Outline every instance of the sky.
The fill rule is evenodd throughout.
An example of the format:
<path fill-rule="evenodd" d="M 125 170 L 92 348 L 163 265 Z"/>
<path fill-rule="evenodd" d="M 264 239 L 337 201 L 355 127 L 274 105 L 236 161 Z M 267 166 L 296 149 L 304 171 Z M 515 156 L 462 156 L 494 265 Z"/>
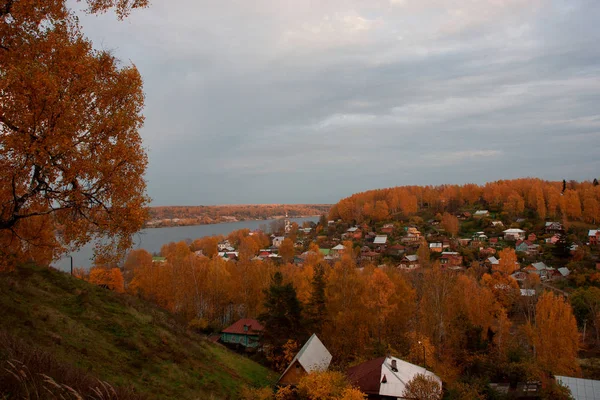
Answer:
<path fill-rule="evenodd" d="M 112 51 L 124 64 L 134 63 L 144 78 L 146 122 L 141 134 L 150 159 L 146 178 L 152 205 L 189 205 L 271 203 L 333 203 L 356 192 L 392 186 L 481 182 L 530 176 L 554 180 L 570 179 L 585 180 L 600 176 L 600 0 L 232 0 L 153 0 L 149 9 L 135 10 L 124 22 L 111 15 L 81 15 L 80 22 L 96 48 Z"/>

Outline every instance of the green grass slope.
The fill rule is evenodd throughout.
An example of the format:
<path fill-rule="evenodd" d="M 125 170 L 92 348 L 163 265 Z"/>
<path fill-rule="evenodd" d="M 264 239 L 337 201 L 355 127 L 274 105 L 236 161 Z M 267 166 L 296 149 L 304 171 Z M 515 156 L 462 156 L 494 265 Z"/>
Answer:
<path fill-rule="evenodd" d="M 133 297 L 112 292 L 53 270 L 35 267 L 20 267 L 16 271 L 0 275 L 0 333 L 5 337 L 15 338 L 27 347 L 35 348 L 68 367 L 105 381 L 116 387 L 130 388 L 144 397 L 160 399 L 219 399 L 236 398 L 242 385 L 265 386 L 273 383 L 276 378 L 271 371 L 251 361 L 184 329 L 169 313 Z M 0 343 L 0 364 L 14 356 L 6 343 Z M 61 377 L 52 376 L 59 381 Z"/>

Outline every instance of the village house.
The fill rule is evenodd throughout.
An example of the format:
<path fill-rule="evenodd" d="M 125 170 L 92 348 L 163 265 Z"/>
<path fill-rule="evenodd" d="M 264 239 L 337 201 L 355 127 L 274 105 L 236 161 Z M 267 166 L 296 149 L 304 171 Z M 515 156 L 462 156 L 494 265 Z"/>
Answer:
<path fill-rule="evenodd" d="M 475 212 L 473 216 L 474 218 L 478 218 L 489 217 L 490 215 L 489 211 L 487 210 L 479 210 Z"/>
<path fill-rule="evenodd" d="M 285 237 L 283 236 L 274 236 L 272 240 L 272 246 L 276 248 L 279 248 L 285 239 Z"/>
<path fill-rule="evenodd" d="M 332 358 L 331 354 L 314 333 L 295 356 L 281 376 L 278 381 L 278 385 L 297 385 L 302 377 L 309 373 L 317 371 L 327 371 Z"/>
<path fill-rule="evenodd" d="M 342 235 L 342 239 L 355 239 L 357 240 L 362 238 L 362 231 L 357 227 L 351 227 Z"/>
<path fill-rule="evenodd" d="M 469 245 L 472 239 L 468 238 L 462 238 L 458 239 L 458 241 L 461 246 L 465 247 Z"/>
<path fill-rule="evenodd" d="M 405 251 L 405 246 L 404 246 L 400 244 L 396 244 L 388 248 L 388 254 L 396 256 L 401 256 Z"/>
<path fill-rule="evenodd" d="M 559 232 L 563 231 L 563 227 L 561 223 L 559 222 L 546 222 L 545 225 L 545 231 L 549 233 L 555 232 Z"/>
<path fill-rule="evenodd" d="M 236 322 L 221 332 L 221 336 L 220 338 L 221 342 L 229 344 L 237 344 L 247 348 L 258 348 L 260 336 L 264 330 L 264 327 L 257 321 L 253 319 L 241 319 Z"/>
<path fill-rule="evenodd" d="M 493 270 L 494 269 L 499 265 L 499 259 L 497 259 L 497 258 L 493 256 L 486 259 L 485 264 Z"/>
<path fill-rule="evenodd" d="M 413 227 L 408 227 L 407 230 L 407 235 L 401 238 L 401 241 L 405 243 L 416 243 L 420 242 L 422 238 L 422 234 L 421 233 L 417 228 Z"/>
<path fill-rule="evenodd" d="M 502 221 L 492 221 L 491 224 L 492 227 L 502 227 L 504 226 Z"/>
<path fill-rule="evenodd" d="M 481 248 L 479 252 L 481 256 L 486 257 L 496 254 L 496 249 L 489 247 L 485 248 Z"/>
<path fill-rule="evenodd" d="M 554 269 L 554 268 L 549 267 L 543 262 L 537 262 L 529 265 L 523 269 L 525 271 L 529 273 L 533 273 L 539 275 L 541 280 L 545 280 L 548 279 Z"/>
<path fill-rule="evenodd" d="M 560 235 L 556 234 L 555 233 L 552 237 L 544 239 L 547 244 L 556 244 L 560 239 Z"/>
<path fill-rule="evenodd" d="M 589 245 L 592 246 L 596 246 L 600 244 L 600 229 L 595 229 L 597 230 L 589 230 L 588 235 Z"/>
<path fill-rule="evenodd" d="M 418 257 L 415 253 L 415 255 L 405 255 L 402 259 L 400 265 L 398 266 L 400 269 L 407 270 L 412 270 L 420 267 L 420 266 L 418 262 Z"/>
<path fill-rule="evenodd" d="M 529 255 L 534 255 L 538 253 L 539 251 L 539 245 L 535 244 L 528 240 L 520 240 L 516 242 L 515 249 L 517 252 L 521 252 L 526 253 Z"/>
<path fill-rule="evenodd" d="M 525 231 L 517 228 L 513 228 L 503 231 L 504 235 L 504 240 L 509 241 L 514 241 L 521 240 L 525 239 Z"/>
<path fill-rule="evenodd" d="M 381 231 L 384 233 L 389 234 L 393 233 L 394 229 L 394 224 L 386 224 L 382 227 Z"/>
<path fill-rule="evenodd" d="M 331 250 L 329 254 L 331 257 L 336 258 L 340 258 L 343 254 L 345 251 L 345 246 L 341 245 L 343 244 L 339 244 L 334 247 Z"/>
<path fill-rule="evenodd" d="M 371 251 L 366 251 L 368 252 L 361 253 L 359 257 L 360 260 L 363 261 L 375 261 L 382 255 L 379 253 Z"/>
<path fill-rule="evenodd" d="M 522 282 L 526 280 L 528 275 L 526 272 L 522 271 L 517 271 L 510 275 L 512 278 L 519 282 Z"/>
<path fill-rule="evenodd" d="M 473 242 L 476 242 L 478 245 L 480 242 L 484 242 L 488 240 L 487 234 L 486 236 L 485 233 L 481 231 L 482 232 L 476 232 L 474 235 L 473 233 L 471 245 L 473 245 Z"/>
<path fill-rule="evenodd" d="M 443 252 L 440 259 L 440 263 L 443 268 L 452 269 L 458 269 L 462 268 L 463 262 L 463 257 L 459 253 L 455 252 Z"/>
<path fill-rule="evenodd" d="M 224 240 L 224 241 L 219 242 L 217 246 L 219 252 L 220 251 L 233 251 L 234 249 L 230 242 L 228 240 Z"/>
<path fill-rule="evenodd" d="M 368 399 L 397 399 L 404 398 L 403 394 L 407 384 L 418 374 L 426 375 L 438 383 L 441 391 L 442 383 L 441 379 L 436 375 L 424 368 L 395 357 L 387 356 L 364 362 L 348 369 L 347 375 L 351 383 L 357 387 L 368 396 Z"/>
<path fill-rule="evenodd" d="M 433 242 L 429 244 L 429 248 L 431 252 L 437 253 L 441 253 L 443 250 L 443 243 L 441 242 Z"/>
<path fill-rule="evenodd" d="M 375 247 L 376 247 L 378 251 L 384 251 L 386 247 L 387 243 L 387 239 L 388 239 L 387 235 L 377 235 L 374 239 L 373 243 Z"/>

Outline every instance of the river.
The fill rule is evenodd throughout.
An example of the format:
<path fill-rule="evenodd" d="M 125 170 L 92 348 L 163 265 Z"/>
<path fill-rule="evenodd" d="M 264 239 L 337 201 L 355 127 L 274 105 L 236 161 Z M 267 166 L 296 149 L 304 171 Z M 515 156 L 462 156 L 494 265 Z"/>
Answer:
<path fill-rule="evenodd" d="M 265 225 L 269 227 L 271 222 L 276 220 L 255 220 L 226 223 L 173 227 L 144 229 L 134 236 L 134 249 L 144 249 L 151 253 L 159 252 L 162 245 L 172 242 L 177 242 L 189 239 L 193 240 L 202 237 L 216 235 L 227 235 L 233 231 L 241 229 L 246 229 L 255 230 Z M 91 243 L 83 247 L 78 251 L 71 254 L 74 266 L 88 268 L 92 265 L 93 247 Z M 56 268 L 65 271 L 70 270 L 70 258 L 66 257 L 51 264 Z M 319 217 L 294 218 L 290 218 L 290 221 L 298 223 L 301 227 L 303 222 L 307 221 L 318 222 Z"/>

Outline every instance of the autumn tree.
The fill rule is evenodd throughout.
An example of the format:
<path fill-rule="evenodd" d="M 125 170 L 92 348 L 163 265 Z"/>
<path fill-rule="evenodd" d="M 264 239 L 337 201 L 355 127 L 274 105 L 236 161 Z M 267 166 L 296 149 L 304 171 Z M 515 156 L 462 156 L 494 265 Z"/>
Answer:
<path fill-rule="evenodd" d="M 135 272 L 136 268 L 147 268 L 152 266 L 152 255 L 143 249 L 136 249 L 129 252 L 123 266 L 123 276 L 127 284 L 133 279 Z"/>
<path fill-rule="evenodd" d="M 206 237 L 194 240 L 192 244 L 192 248 L 196 251 L 200 250 L 205 257 L 211 258 L 218 254 L 218 245 L 220 238 L 216 236 L 209 236 L 211 237 Z"/>
<path fill-rule="evenodd" d="M 289 238 L 285 238 L 279 248 L 279 254 L 282 258 L 284 262 L 289 262 L 293 260 L 295 252 L 294 246 L 294 242 Z"/>
<path fill-rule="evenodd" d="M 444 213 L 442 217 L 441 224 L 445 231 L 449 233 L 452 237 L 456 236 L 459 230 L 459 223 L 458 218 L 453 215 L 448 213 Z"/>
<path fill-rule="evenodd" d="M 321 372 L 313 372 L 302 377 L 299 382 L 297 388 L 300 398 L 310 400 L 360 400 L 366 397 L 364 393 L 357 389 L 352 387 L 344 374 L 338 371 L 325 371 Z"/>
<path fill-rule="evenodd" d="M 103 244 L 97 246 L 97 254 L 102 262 L 115 252 L 122 254 L 130 247 L 132 234 L 140 229 L 146 218 L 145 172 L 147 160 L 139 132 L 143 122 L 142 110 L 144 98 L 141 75 L 133 65 L 120 65 L 114 56 L 105 51 L 94 50 L 90 41 L 85 38 L 72 11 L 68 9 L 64 0 L 37 2 L 5 0 L 0 9 L 0 141 L 0 258 L 9 263 L 30 259 L 45 264 L 70 250 L 76 249 L 95 238 L 105 238 Z M 105 11 L 114 6 L 123 17 L 132 8 L 146 5 L 147 1 L 107 0 L 88 0 L 90 12 Z"/>
<path fill-rule="evenodd" d="M 514 249 L 508 247 L 501 250 L 498 254 L 499 258 L 499 262 L 497 268 L 498 271 L 504 274 L 509 275 L 513 273 L 517 269 L 518 269 L 516 253 Z"/>
<path fill-rule="evenodd" d="M 91 283 L 98 285 L 105 286 L 109 289 L 113 290 L 120 293 L 124 293 L 124 283 L 123 276 L 119 268 L 109 268 L 101 266 L 97 266 L 90 269 L 88 280 Z"/>
<path fill-rule="evenodd" d="M 533 343 L 535 351 L 536 361 L 543 370 L 558 375 L 577 376 L 580 372 L 580 368 L 577 362 L 577 355 L 579 338 L 576 321 L 571 307 L 567 301 L 559 295 L 555 295 L 551 292 L 546 292 L 541 295 L 536 307 L 535 327 L 533 331 Z"/>
<path fill-rule="evenodd" d="M 418 400 L 441 400 L 442 396 L 442 388 L 437 380 L 429 375 L 421 374 L 416 374 L 406 385 L 403 394 L 402 393 L 403 398 Z"/>

